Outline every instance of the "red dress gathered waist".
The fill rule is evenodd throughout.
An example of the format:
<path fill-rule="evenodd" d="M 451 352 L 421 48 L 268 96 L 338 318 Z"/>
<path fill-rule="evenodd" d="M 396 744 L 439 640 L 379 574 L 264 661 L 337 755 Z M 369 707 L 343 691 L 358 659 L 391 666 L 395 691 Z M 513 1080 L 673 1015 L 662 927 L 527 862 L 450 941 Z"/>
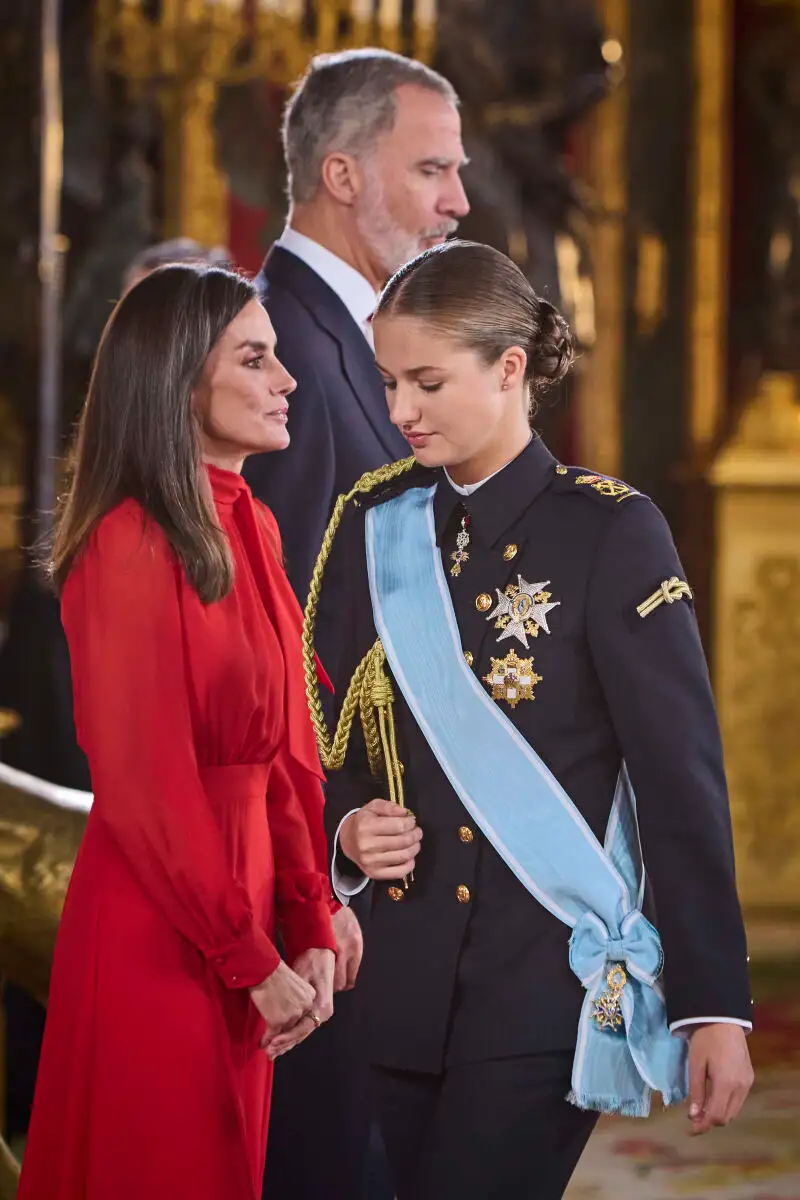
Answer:
<path fill-rule="evenodd" d="M 229 540 L 235 571 L 233 591 L 221 601 L 204 607 L 188 582 L 161 529 L 132 500 L 125 501 L 102 519 L 72 568 L 62 595 L 62 617 L 70 648 L 77 732 L 90 766 L 95 798 L 67 896 L 53 966 L 47 1024 L 18 1200 L 257 1200 L 261 1195 L 272 1069 L 258 1042 L 265 1028 L 247 989 L 263 981 L 280 961 L 272 937 L 279 928 L 289 962 L 310 947 L 335 948 L 322 811 L 321 771 L 305 700 L 301 656 L 301 614 L 282 567 L 277 526 L 268 510 L 255 502 L 240 476 L 211 467 L 209 473 L 220 522 Z"/>

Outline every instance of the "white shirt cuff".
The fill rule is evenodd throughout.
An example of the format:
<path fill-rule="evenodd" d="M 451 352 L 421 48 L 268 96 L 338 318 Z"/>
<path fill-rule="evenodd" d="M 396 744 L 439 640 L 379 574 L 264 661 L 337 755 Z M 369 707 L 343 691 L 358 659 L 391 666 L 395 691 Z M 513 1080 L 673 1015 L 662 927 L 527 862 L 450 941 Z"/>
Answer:
<path fill-rule="evenodd" d="M 369 884 L 369 878 L 365 875 L 358 876 L 344 875 L 339 869 L 336 862 L 339 849 L 339 837 L 343 825 L 348 818 L 360 810 L 356 808 L 347 812 L 340 822 L 335 833 L 332 859 L 331 864 L 331 877 L 334 894 L 343 906 L 348 906 L 350 899 L 361 892 Z"/>
<path fill-rule="evenodd" d="M 669 1025 L 670 1032 L 676 1032 L 688 1026 L 700 1024 L 731 1024 L 741 1026 L 747 1033 L 752 1030 L 752 1022 L 736 1018 L 728 1017 L 696 1017 L 681 1020 L 674 1022 Z"/>

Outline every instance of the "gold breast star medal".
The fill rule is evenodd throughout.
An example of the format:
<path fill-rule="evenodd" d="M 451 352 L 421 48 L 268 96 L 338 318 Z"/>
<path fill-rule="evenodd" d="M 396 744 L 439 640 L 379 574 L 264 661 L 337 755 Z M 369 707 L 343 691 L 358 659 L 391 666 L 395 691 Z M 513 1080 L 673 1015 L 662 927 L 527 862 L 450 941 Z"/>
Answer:
<path fill-rule="evenodd" d="M 492 699 L 506 701 L 513 710 L 521 700 L 534 700 L 534 686 L 542 681 L 542 677 L 533 671 L 533 658 L 521 659 L 512 649 L 504 659 L 491 658 L 491 671 L 482 680 L 492 686 Z"/>
<path fill-rule="evenodd" d="M 562 602 L 550 602 L 550 593 L 543 591 L 548 585 L 549 581 L 528 584 L 520 574 L 517 585 L 510 585 L 503 594 L 497 588 L 498 604 L 488 616 L 486 620 L 495 620 L 496 624 L 502 631 L 497 639 L 498 643 L 509 637 L 517 637 L 528 650 L 528 636 L 537 637 L 540 629 L 548 634 L 547 613 Z"/>
<path fill-rule="evenodd" d="M 457 550 L 449 555 L 454 564 L 450 569 L 451 577 L 457 577 L 460 575 L 462 567 L 469 559 L 468 547 L 470 543 L 470 536 L 469 529 L 471 520 L 469 514 L 465 513 L 461 521 L 461 526 L 456 541 Z"/>

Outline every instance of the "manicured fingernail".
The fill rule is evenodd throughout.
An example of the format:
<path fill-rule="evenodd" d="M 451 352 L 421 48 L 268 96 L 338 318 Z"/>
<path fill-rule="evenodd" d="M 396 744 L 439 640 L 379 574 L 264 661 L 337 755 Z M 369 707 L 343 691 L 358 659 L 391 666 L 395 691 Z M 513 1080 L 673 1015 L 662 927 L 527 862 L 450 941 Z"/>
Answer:
<path fill-rule="evenodd" d="M 690 1118 L 697 1118 L 700 1114 L 700 1106 L 694 1102 L 690 1107 L 689 1112 Z"/>

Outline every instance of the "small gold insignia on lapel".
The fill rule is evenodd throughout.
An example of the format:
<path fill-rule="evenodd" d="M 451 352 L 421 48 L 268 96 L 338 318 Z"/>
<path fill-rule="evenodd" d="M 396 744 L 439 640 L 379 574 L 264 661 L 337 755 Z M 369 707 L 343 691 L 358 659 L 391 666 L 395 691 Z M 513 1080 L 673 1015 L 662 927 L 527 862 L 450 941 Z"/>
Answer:
<path fill-rule="evenodd" d="M 466 663 L 468 667 L 472 667 L 474 661 L 474 657 L 471 651 L 468 650 L 464 652 L 464 656 Z"/>
<path fill-rule="evenodd" d="M 479 612 L 486 612 L 490 607 L 491 609 L 492 601 L 491 596 L 486 593 L 481 593 L 476 599 L 475 603 L 476 607 Z"/>
<path fill-rule="evenodd" d="M 637 613 L 643 618 L 665 603 L 670 605 L 683 598 L 689 600 L 693 599 L 693 592 L 687 583 L 674 576 L 668 580 L 663 581 L 658 589 L 637 607 Z"/>
<path fill-rule="evenodd" d="M 510 637 L 517 637 L 528 650 L 528 636 L 537 637 L 540 629 L 549 634 L 547 615 L 549 611 L 560 605 L 560 602 L 549 602 L 550 593 L 543 591 L 549 581 L 528 584 L 519 574 L 517 585 L 509 585 L 502 594 L 497 588 L 498 603 L 486 620 L 495 620 L 495 627 L 502 631 L 497 639 L 498 643 Z"/>
<path fill-rule="evenodd" d="M 568 474 L 568 468 L 562 465 L 558 465 L 555 469 L 557 474 L 564 475 Z"/>
<path fill-rule="evenodd" d="M 520 659 L 513 649 L 502 659 L 491 658 L 491 670 L 483 679 L 484 683 L 491 684 L 493 700 L 505 700 L 513 710 L 521 700 L 534 700 L 534 686 L 542 681 L 542 677 L 533 671 L 533 658 Z"/>
<path fill-rule="evenodd" d="M 633 489 L 619 481 L 597 475 L 579 475 L 574 482 L 578 485 L 588 485 L 601 494 L 621 501 L 630 495 L 635 494 Z"/>
<path fill-rule="evenodd" d="M 505 548 L 503 552 L 503 557 L 505 561 L 511 561 L 518 554 L 518 546 L 513 543 L 509 543 Z"/>

